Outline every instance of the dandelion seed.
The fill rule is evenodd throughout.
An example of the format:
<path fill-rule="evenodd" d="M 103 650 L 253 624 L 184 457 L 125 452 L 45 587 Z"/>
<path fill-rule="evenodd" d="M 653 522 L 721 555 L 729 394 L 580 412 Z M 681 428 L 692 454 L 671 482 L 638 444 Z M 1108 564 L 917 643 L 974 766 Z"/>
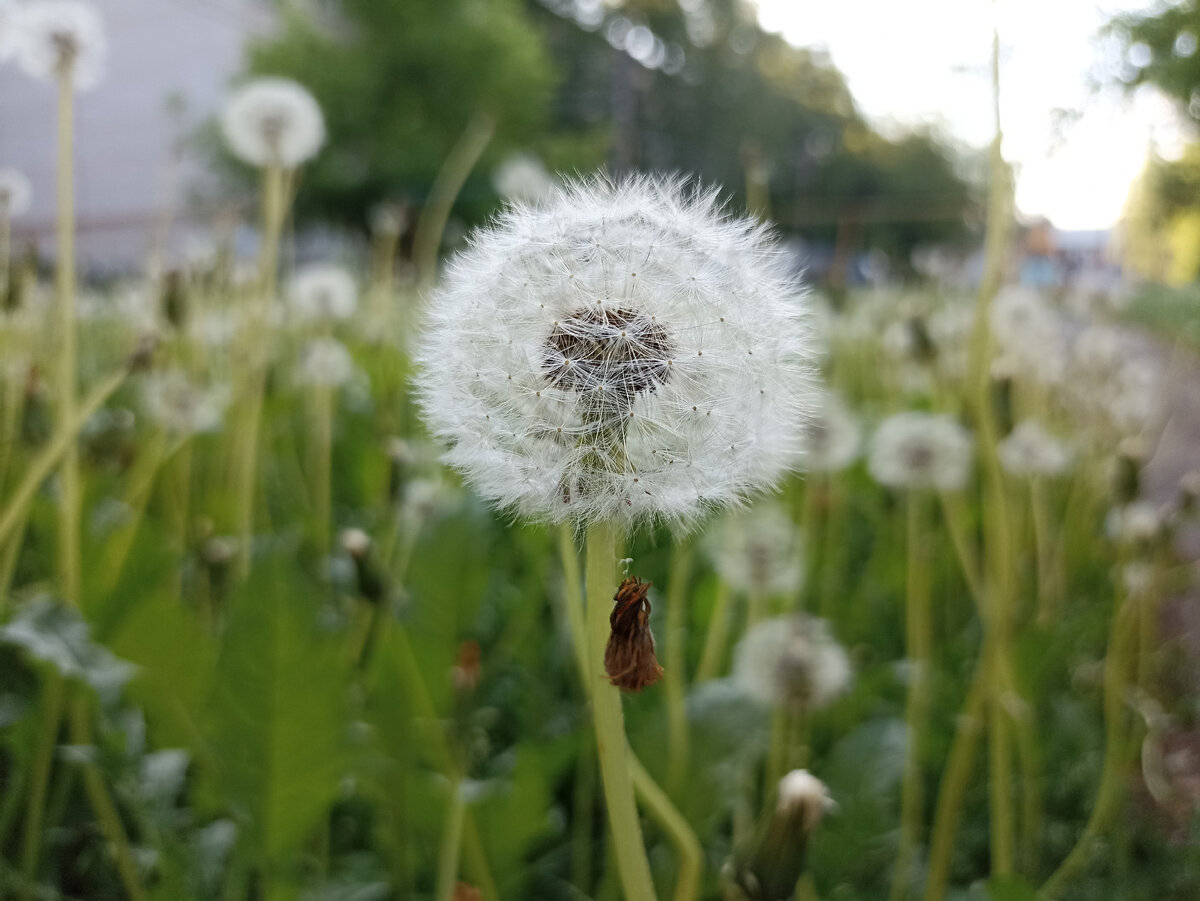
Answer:
<path fill-rule="evenodd" d="M 609 522 L 624 526 L 651 520 L 691 523 L 707 509 L 740 503 L 746 495 L 770 487 L 799 459 L 804 421 L 815 406 L 811 372 L 815 352 L 805 323 L 803 303 L 783 257 L 758 223 L 722 215 L 712 191 L 687 198 L 680 183 L 637 178 L 618 183 L 598 178 L 557 188 L 541 207 L 510 209 L 451 264 L 444 286 L 434 294 L 419 355 L 421 403 L 433 433 L 451 446 L 446 458 L 484 495 L 503 507 L 548 521 Z M 695 417 L 693 407 L 712 413 Z"/>
<path fill-rule="evenodd" d="M 325 141 L 325 124 L 320 108 L 310 92 L 297 82 L 283 78 L 270 77 L 253 80 L 234 93 L 227 103 L 221 115 L 221 124 L 225 138 L 232 152 L 241 160 L 255 166 L 278 165 L 290 169 L 314 157 Z"/>
<path fill-rule="evenodd" d="M 64 72 L 69 72 L 74 88 L 83 92 L 97 85 L 102 77 L 107 51 L 107 45 L 101 19 L 95 7 L 81 0 L 40 0 L 21 7 L 17 29 L 15 52 L 18 63 L 27 75 L 42 80 L 55 80 Z"/>
<path fill-rule="evenodd" d="M 972 441 L 969 433 L 949 416 L 918 412 L 903 412 L 889 417 L 878 427 L 872 441 L 868 464 L 872 476 L 881 484 L 901 488 L 935 488 L 939 490 L 961 489 L 969 477 Z"/>

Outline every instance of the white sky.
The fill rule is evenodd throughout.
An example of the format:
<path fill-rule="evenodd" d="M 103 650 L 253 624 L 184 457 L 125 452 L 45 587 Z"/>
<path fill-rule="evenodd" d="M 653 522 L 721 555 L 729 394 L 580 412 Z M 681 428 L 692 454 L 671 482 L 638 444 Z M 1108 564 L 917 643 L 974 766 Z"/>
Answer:
<path fill-rule="evenodd" d="M 1060 228 L 1105 228 L 1117 222 L 1131 181 L 1140 173 L 1151 145 L 1166 155 L 1177 155 L 1183 142 L 1195 137 L 1168 102 L 1148 89 L 1129 99 L 1113 87 L 1093 90 L 1089 83 L 1123 65 L 1117 50 L 1097 37 L 1098 30 L 1114 12 L 1145 9 L 1153 0 L 999 0 L 994 13 L 992 0 L 756 0 L 763 28 L 783 33 L 794 45 L 824 47 L 846 78 L 860 109 L 879 126 L 934 123 L 947 135 L 975 147 L 987 144 L 992 136 L 990 70 L 992 23 L 998 20 L 1002 50 L 1001 95 L 1005 158 L 1017 165 L 1017 204 L 1024 215 L 1044 215 Z M 1083 115 L 1064 124 L 1056 109 L 1073 110 Z"/>

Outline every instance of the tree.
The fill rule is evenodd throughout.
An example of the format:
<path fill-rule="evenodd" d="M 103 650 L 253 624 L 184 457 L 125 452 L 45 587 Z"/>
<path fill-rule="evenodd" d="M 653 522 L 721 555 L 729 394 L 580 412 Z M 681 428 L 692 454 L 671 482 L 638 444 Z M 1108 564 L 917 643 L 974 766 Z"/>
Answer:
<path fill-rule="evenodd" d="M 1127 65 L 1121 69 L 1120 78 L 1130 88 L 1146 84 L 1154 85 L 1177 102 L 1194 119 L 1200 122 L 1200 54 L 1197 43 L 1200 38 L 1200 9 L 1193 0 L 1186 0 L 1171 6 L 1158 7 L 1155 12 L 1122 14 L 1111 20 L 1105 30 L 1116 37 L 1124 48 Z"/>

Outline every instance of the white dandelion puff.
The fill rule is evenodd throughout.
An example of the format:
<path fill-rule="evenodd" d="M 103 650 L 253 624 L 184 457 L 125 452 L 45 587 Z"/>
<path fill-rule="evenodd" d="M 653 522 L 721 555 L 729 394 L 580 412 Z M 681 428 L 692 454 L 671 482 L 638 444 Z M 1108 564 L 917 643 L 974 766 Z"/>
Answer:
<path fill-rule="evenodd" d="M 734 652 L 733 679 L 747 694 L 767 706 L 812 711 L 826 706 L 849 688 L 852 680 L 852 668 L 846 651 L 835 639 L 826 621 L 799 614 L 763 620 L 749 629 Z"/>
<path fill-rule="evenodd" d="M 492 184 L 499 196 L 508 201 L 522 203 L 535 203 L 548 196 L 554 187 L 554 180 L 538 157 L 530 153 L 517 152 L 509 156 L 499 164 L 492 174 Z"/>
<path fill-rule="evenodd" d="M 288 297 L 290 308 L 296 319 L 303 322 L 320 322 L 349 319 L 354 313 L 359 299 L 354 277 L 343 267 L 331 264 L 313 264 L 299 271 L 293 278 L 289 286 Z"/>
<path fill-rule="evenodd" d="M 194 384 L 182 370 L 172 369 L 146 376 L 142 389 L 143 406 L 148 416 L 164 428 L 181 435 L 202 434 L 220 430 L 224 416 L 233 396 L 228 385 L 205 387 Z"/>
<path fill-rule="evenodd" d="M 801 536 L 795 524 L 778 503 L 763 502 L 746 511 L 739 511 L 719 521 L 708 536 L 707 550 L 717 572 L 725 582 L 735 589 L 759 598 L 794 595 L 802 587 L 804 575 Z"/>
<path fill-rule="evenodd" d="M 1039 423 L 1033 420 L 1027 420 L 1018 424 L 1009 435 L 997 444 L 997 454 L 1004 469 L 1014 476 L 1053 476 L 1066 472 L 1072 461 L 1072 451 L 1061 441 L 1052 435 Z"/>
<path fill-rule="evenodd" d="M 352 357 L 346 347 L 340 342 L 331 338 L 315 338 L 307 343 L 302 349 L 299 361 L 294 372 L 294 380 L 296 384 L 336 388 L 347 384 L 354 378 L 356 370 Z"/>
<path fill-rule="evenodd" d="M 1054 384 L 1060 382 L 1066 367 L 1066 359 L 1058 317 L 1036 293 L 1016 285 L 1001 290 L 992 301 L 989 311 L 989 321 L 999 354 L 991 367 L 996 377 L 1024 378 L 1047 384 Z"/>
<path fill-rule="evenodd" d="M 1147 501 L 1134 501 L 1126 505 L 1112 508 L 1106 517 L 1105 528 L 1109 539 L 1117 543 L 1128 544 L 1148 543 L 1157 538 L 1164 525 L 1163 518 L 1155 504 Z"/>
<path fill-rule="evenodd" d="M 75 90 L 87 90 L 98 84 L 102 76 L 107 53 L 107 43 L 100 15 L 92 4 L 78 0 L 40 0 L 22 6 L 17 23 L 15 53 L 18 63 L 28 76 L 43 80 L 57 79 L 64 70 L 69 70 Z"/>
<path fill-rule="evenodd" d="M 948 416 L 921 412 L 904 412 L 892 415 L 880 425 L 873 436 L 868 463 L 871 475 L 883 485 L 901 488 L 935 488 L 939 490 L 955 490 L 963 487 L 969 475 L 971 462 L 972 441 L 968 431 Z"/>
<path fill-rule="evenodd" d="M 311 93 L 297 82 L 284 78 L 266 77 L 253 80 L 236 91 L 227 102 L 221 116 L 223 133 L 232 152 L 241 160 L 255 166 L 279 165 L 290 169 L 314 157 L 325 141 L 325 124 L 320 108 Z"/>
<path fill-rule="evenodd" d="M 13 0 L 0 0 L 0 62 L 4 62 L 15 53 L 18 45 L 18 38 L 20 23 L 21 6 Z"/>
<path fill-rule="evenodd" d="M 649 520 L 691 523 L 707 509 L 733 505 L 777 482 L 799 459 L 804 421 L 816 404 L 811 367 L 815 354 L 805 321 L 805 306 L 785 259 L 761 224 L 723 214 L 712 191 L 686 196 L 682 184 L 637 177 L 616 184 L 602 177 L 557 188 L 538 208 L 512 208 L 474 237 L 471 247 L 452 262 L 443 286 L 433 295 L 419 352 L 418 393 L 433 435 L 450 445 L 446 458 L 484 496 L 515 513 L 555 521 L 608 521 L 625 527 Z"/>
<path fill-rule="evenodd" d="M 32 197 L 32 187 L 28 178 L 19 170 L 12 168 L 0 168 L 0 219 L 19 216 L 28 210 Z"/>
<path fill-rule="evenodd" d="M 827 395 L 823 398 L 821 407 L 806 424 L 804 436 L 804 463 L 807 470 L 817 472 L 837 472 L 852 464 L 858 456 L 861 444 L 861 428 L 858 421 L 834 395 Z"/>

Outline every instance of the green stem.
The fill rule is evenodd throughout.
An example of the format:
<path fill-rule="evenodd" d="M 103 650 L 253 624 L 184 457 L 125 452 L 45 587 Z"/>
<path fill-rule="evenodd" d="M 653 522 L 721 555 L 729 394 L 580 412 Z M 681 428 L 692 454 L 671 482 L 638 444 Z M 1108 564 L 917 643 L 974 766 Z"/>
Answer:
<path fill-rule="evenodd" d="M 450 783 L 450 797 L 439 850 L 437 878 L 435 897 L 438 901 L 452 901 L 457 881 L 466 807 L 460 779 Z"/>
<path fill-rule="evenodd" d="M 42 707 L 32 760 L 29 791 L 23 825 L 23 841 L 21 855 L 21 875 L 31 882 L 36 880 L 43 830 L 43 819 L 48 783 L 57 745 L 57 739 L 65 701 L 65 679 L 54 671 L 47 677 L 42 690 Z"/>
<path fill-rule="evenodd" d="M 319 554 L 326 554 L 330 551 L 332 523 L 332 452 L 335 390 L 329 386 L 320 385 L 313 388 L 313 437 L 312 474 L 314 494 L 315 535 Z"/>
<path fill-rule="evenodd" d="M 969 785 L 979 736 L 983 726 L 983 716 L 988 693 L 986 666 L 981 662 L 977 666 L 962 710 L 958 717 L 957 726 L 939 789 L 937 806 L 931 837 L 925 901 L 941 901 L 945 894 L 955 833 L 967 789 Z"/>
<path fill-rule="evenodd" d="M 413 244 L 413 259 L 417 269 L 418 283 L 423 289 L 432 285 L 436 277 L 439 249 L 451 209 L 465 182 L 494 134 L 496 122 L 487 114 L 478 114 L 469 121 L 465 130 L 447 157 L 435 180 L 419 219 Z"/>
<path fill-rule="evenodd" d="M 929 710 L 929 692 L 932 664 L 932 629 L 929 585 L 927 580 L 923 525 L 921 521 L 922 498 L 910 492 L 906 499 L 907 565 L 906 580 L 906 641 L 909 672 L 906 708 L 906 742 L 901 794 L 901 817 L 899 846 L 890 897 L 894 901 L 905 897 L 912 882 L 912 868 L 920 838 L 924 801 L 922 774 L 922 761 Z"/>
<path fill-rule="evenodd" d="M 115 857 L 118 873 L 127 898 L 131 901 L 140 901 L 146 897 L 140 881 L 128 839 L 115 804 L 99 768 L 94 762 L 89 761 L 83 765 L 84 787 L 90 803 L 99 821 L 101 830 Z M 88 708 L 82 698 L 76 698 L 70 707 L 70 731 L 72 740 L 76 745 L 87 746 L 92 744 L 91 720 Z"/>
<path fill-rule="evenodd" d="M 697 684 L 708 681 L 717 677 L 723 663 L 728 640 L 731 598 L 732 594 L 729 586 L 724 579 L 718 579 L 714 604 L 707 631 L 701 657 L 694 680 Z"/>
<path fill-rule="evenodd" d="M 665 598 L 666 610 L 666 645 L 664 651 L 664 685 L 667 709 L 668 747 L 667 786 L 673 795 L 682 788 L 690 758 L 688 726 L 686 707 L 686 674 L 685 653 L 686 631 L 685 618 L 686 592 L 692 557 L 690 545 L 675 545 Z"/>
<path fill-rule="evenodd" d="M 1106 735 L 1104 764 L 1097 796 L 1089 818 L 1075 846 L 1038 892 L 1042 901 L 1054 901 L 1060 896 L 1064 886 L 1086 866 L 1093 847 L 1118 812 L 1123 792 L 1127 734 L 1125 728 L 1124 694 L 1128 678 L 1128 657 L 1130 646 L 1136 639 L 1136 603 L 1127 599 L 1119 607 L 1113 617 L 1104 672 L 1104 714 Z"/>
<path fill-rule="evenodd" d="M 85 398 L 72 419 L 60 422 L 50 442 L 31 463 L 0 514 L 0 544 L 6 542 L 23 522 L 26 509 L 41 484 L 66 455 L 86 422 L 124 382 L 129 372 L 123 369 L 102 382 Z"/>
<path fill-rule="evenodd" d="M 73 112 L 74 90 L 72 64 L 68 61 L 59 66 L 58 84 L 57 221 L 56 277 L 60 339 L 57 381 L 57 415 L 60 423 L 70 423 L 75 419 L 77 382 L 77 328 L 75 311 L 74 192 L 73 165 Z M 73 438 L 64 452 L 60 468 L 59 539 L 59 587 L 65 599 L 76 606 L 80 603 L 81 488 L 77 445 Z"/>
<path fill-rule="evenodd" d="M 629 750 L 625 736 L 620 691 L 605 677 L 603 662 L 610 631 L 609 616 L 612 597 L 617 586 L 617 537 L 614 529 L 608 524 L 596 524 L 588 529 L 586 554 L 588 649 L 588 665 L 597 752 L 618 870 L 626 901 L 655 901 L 655 892 L 634 799 Z"/>
<path fill-rule="evenodd" d="M 700 880 L 703 870 L 703 851 L 695 833 L 664 791 L 657 785 L 636 756 L 630 753 L 629 758 L 634 788 L 646 809 L 663 830 L 677 851 L 679 862 L 678 874 L 674 894 L 675 901 L 693 901 L 698 896 Z"/>

